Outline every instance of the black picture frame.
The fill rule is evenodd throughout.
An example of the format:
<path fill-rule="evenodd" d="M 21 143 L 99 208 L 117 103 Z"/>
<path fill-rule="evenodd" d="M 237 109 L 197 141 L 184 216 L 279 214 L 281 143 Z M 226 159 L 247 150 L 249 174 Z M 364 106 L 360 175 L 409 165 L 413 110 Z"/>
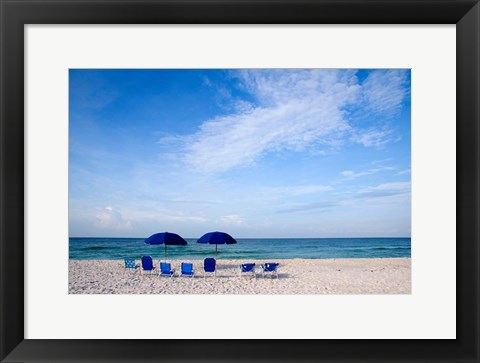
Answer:
<path fill-rule="evenodd" d="M 479 331 L 479 170 L 480 6 L 477 0 L 225 0 L 100 0 L 96 1 L 84 0 L 0 0 L 1 22 L 1 62 L 0 135 L 1 139 L 0 224 L 1 287 L 0 298 L 0 358 L 2 362 L 155 362 L 358 362 L 480 362 Z M 456 130 L 457 144 L 457 339 L 450 340 L 176 340 L 24 340 L 24 65 L 24 25 L 29 24 L 155 24 L 159 23 L 210 24 L 226 23 L 270 24 L 456 24 L 457 96 Z"/>

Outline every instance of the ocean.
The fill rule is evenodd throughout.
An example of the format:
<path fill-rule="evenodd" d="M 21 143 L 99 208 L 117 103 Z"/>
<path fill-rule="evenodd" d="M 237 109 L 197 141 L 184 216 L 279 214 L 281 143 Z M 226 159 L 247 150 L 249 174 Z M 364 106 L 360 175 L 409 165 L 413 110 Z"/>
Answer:
<path fill-rule="evenodd" d="M 227 259 L 249 260 L 262 259 L 289 259 L 293 258 L 314 259 L 339 258 L 380 258 L 411 257 L 411 238 L 284 238 L 258 239 L 253 238 L 249 239 L 237 239 L 237 244 L 229 245 L 218 245 L 218 258 Z M 69 242 L 69 258 L 77 260 L 116 260 L 130 257 L 138 259 L 144 255 L 148 255 L 155 259 L 164 259 L 164 245 L 146 245 L 143 238 L 84 238 L 70 237 Z M 215 245 L 196 243 L 196 239 L 186 239 L 188 243 L 186 246 L 168 246 L 168 260 L 201 260 L 207 257 L 213 257 L 215 252 Z"/>

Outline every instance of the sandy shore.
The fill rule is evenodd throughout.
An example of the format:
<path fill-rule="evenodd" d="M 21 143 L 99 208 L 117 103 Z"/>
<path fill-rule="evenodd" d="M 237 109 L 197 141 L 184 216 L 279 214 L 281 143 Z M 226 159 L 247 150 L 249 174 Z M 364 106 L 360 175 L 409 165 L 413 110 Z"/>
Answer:
<path fill-rule="evenodd" d="M 218 260 L 217 265 L 217 276 L 208 275 L 206 279 L 203 278 L 203 261 L 193 261 L 196 273 L 194 278 L 180 277 L 160 277 L 156 275 L 143 275 L 139 272 L 126 271 L 121 260 L 73 260 L 69 261 L 69 294 L 76 294 L 409 294 L 411 290 L 411 258 L 382 258 L 380 259 L 301 259 L 279 260 L 279 279 L 263 278 L 259 267 L 264 261 L 255 261 L 258 267 L 257 278 L 246 276 L 240 278 L 238 264 L 244 261 L 230 260 Z M 180 270 L 180 261 L 170 261 L 178 274 Z M 158 272 L 158 261 L 155 262 Z"/>

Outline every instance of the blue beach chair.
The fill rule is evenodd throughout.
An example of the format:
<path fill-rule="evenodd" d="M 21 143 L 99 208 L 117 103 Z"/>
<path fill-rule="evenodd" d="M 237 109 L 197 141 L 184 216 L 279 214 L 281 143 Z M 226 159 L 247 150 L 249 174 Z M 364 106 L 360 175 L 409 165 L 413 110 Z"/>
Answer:
<path fill-rule="evenodd" d="M 256 279 L 255 267 L 255 263 L 245 263 L 240 265 L 240 273 L 239 275 L 241 279 L 242 275 L 243 274 L 253 274 L 253 275 Z"/>
<path fill-rule="evenodd" d="M 271 274 L 273 279 L 274 274 L 278 280 L 278 272 L 277 268 L 279 264 L 277 263 L 270 262 L 268 263 L 263 264 L 265 265 L 261 265 L 263 277 L 264 277 L 264 279 L 267 274 Z"/>
<path fill-rule="evenodd" d="M 205 279 L 206 273 L 213 273 L 216 278 L 216 260 L 213 258 L 206 258 L 204 261 L 204 277 Z"/>
<path fill-rule="evenodd" d="M 171 264 L 166 262 L 160 262 L 160 272 L 159 276 L 168 276 L 173 277 L 174 275 L 175 270 L 171 268 Z"/>
<path fill-rule="evenodd" d="M 181 276 L 193 277 L 194 275 L 194 268 L 192 263 L 188 263 L 182 262 L 181 265 Z"/>
<path fill-rule="evenodd" d="M 136 272 L 136 271 L 139 266 L 135 263 L 135 259 L 133 258 L 126 258 L 124 259 L 125 267 L 125 271 L 131 271 Z"/>
<path fill-rule="evenodd" d="M 152 258 L 149 256 L 142 256 L 141 259 L 142 271 L 141 269 L 142 274 L 147 272 L 150 274 L 152 274 L 155 267 L 154 267 Z"/>

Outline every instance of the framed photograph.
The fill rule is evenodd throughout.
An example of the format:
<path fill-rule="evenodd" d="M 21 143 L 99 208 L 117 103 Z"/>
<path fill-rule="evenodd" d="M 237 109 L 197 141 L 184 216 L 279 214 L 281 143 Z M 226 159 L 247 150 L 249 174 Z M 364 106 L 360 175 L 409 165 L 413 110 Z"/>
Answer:
<path fill-rule="evenodd" d="M 480 6 L 477 1 L 391 2 L 349 1 L 336 4 L 328 1 L 265 3 L 248 2 L 88 1 L 2 1 L 1 214 L 1 361 L 40 361 L 378 361 L 479 362 L 478 279 L 478 210 L 479 42 Z"/>
<path fill-rule="evenodd" d="M 410 69 L 330 69 L 312 68 L 290 69 L 137 69 L 69 69 L 69 294 L 199 294 L 214 295 L 411 294 L 411 155 Z M 120 150 L 118 144 L 131 145 Z"/>

